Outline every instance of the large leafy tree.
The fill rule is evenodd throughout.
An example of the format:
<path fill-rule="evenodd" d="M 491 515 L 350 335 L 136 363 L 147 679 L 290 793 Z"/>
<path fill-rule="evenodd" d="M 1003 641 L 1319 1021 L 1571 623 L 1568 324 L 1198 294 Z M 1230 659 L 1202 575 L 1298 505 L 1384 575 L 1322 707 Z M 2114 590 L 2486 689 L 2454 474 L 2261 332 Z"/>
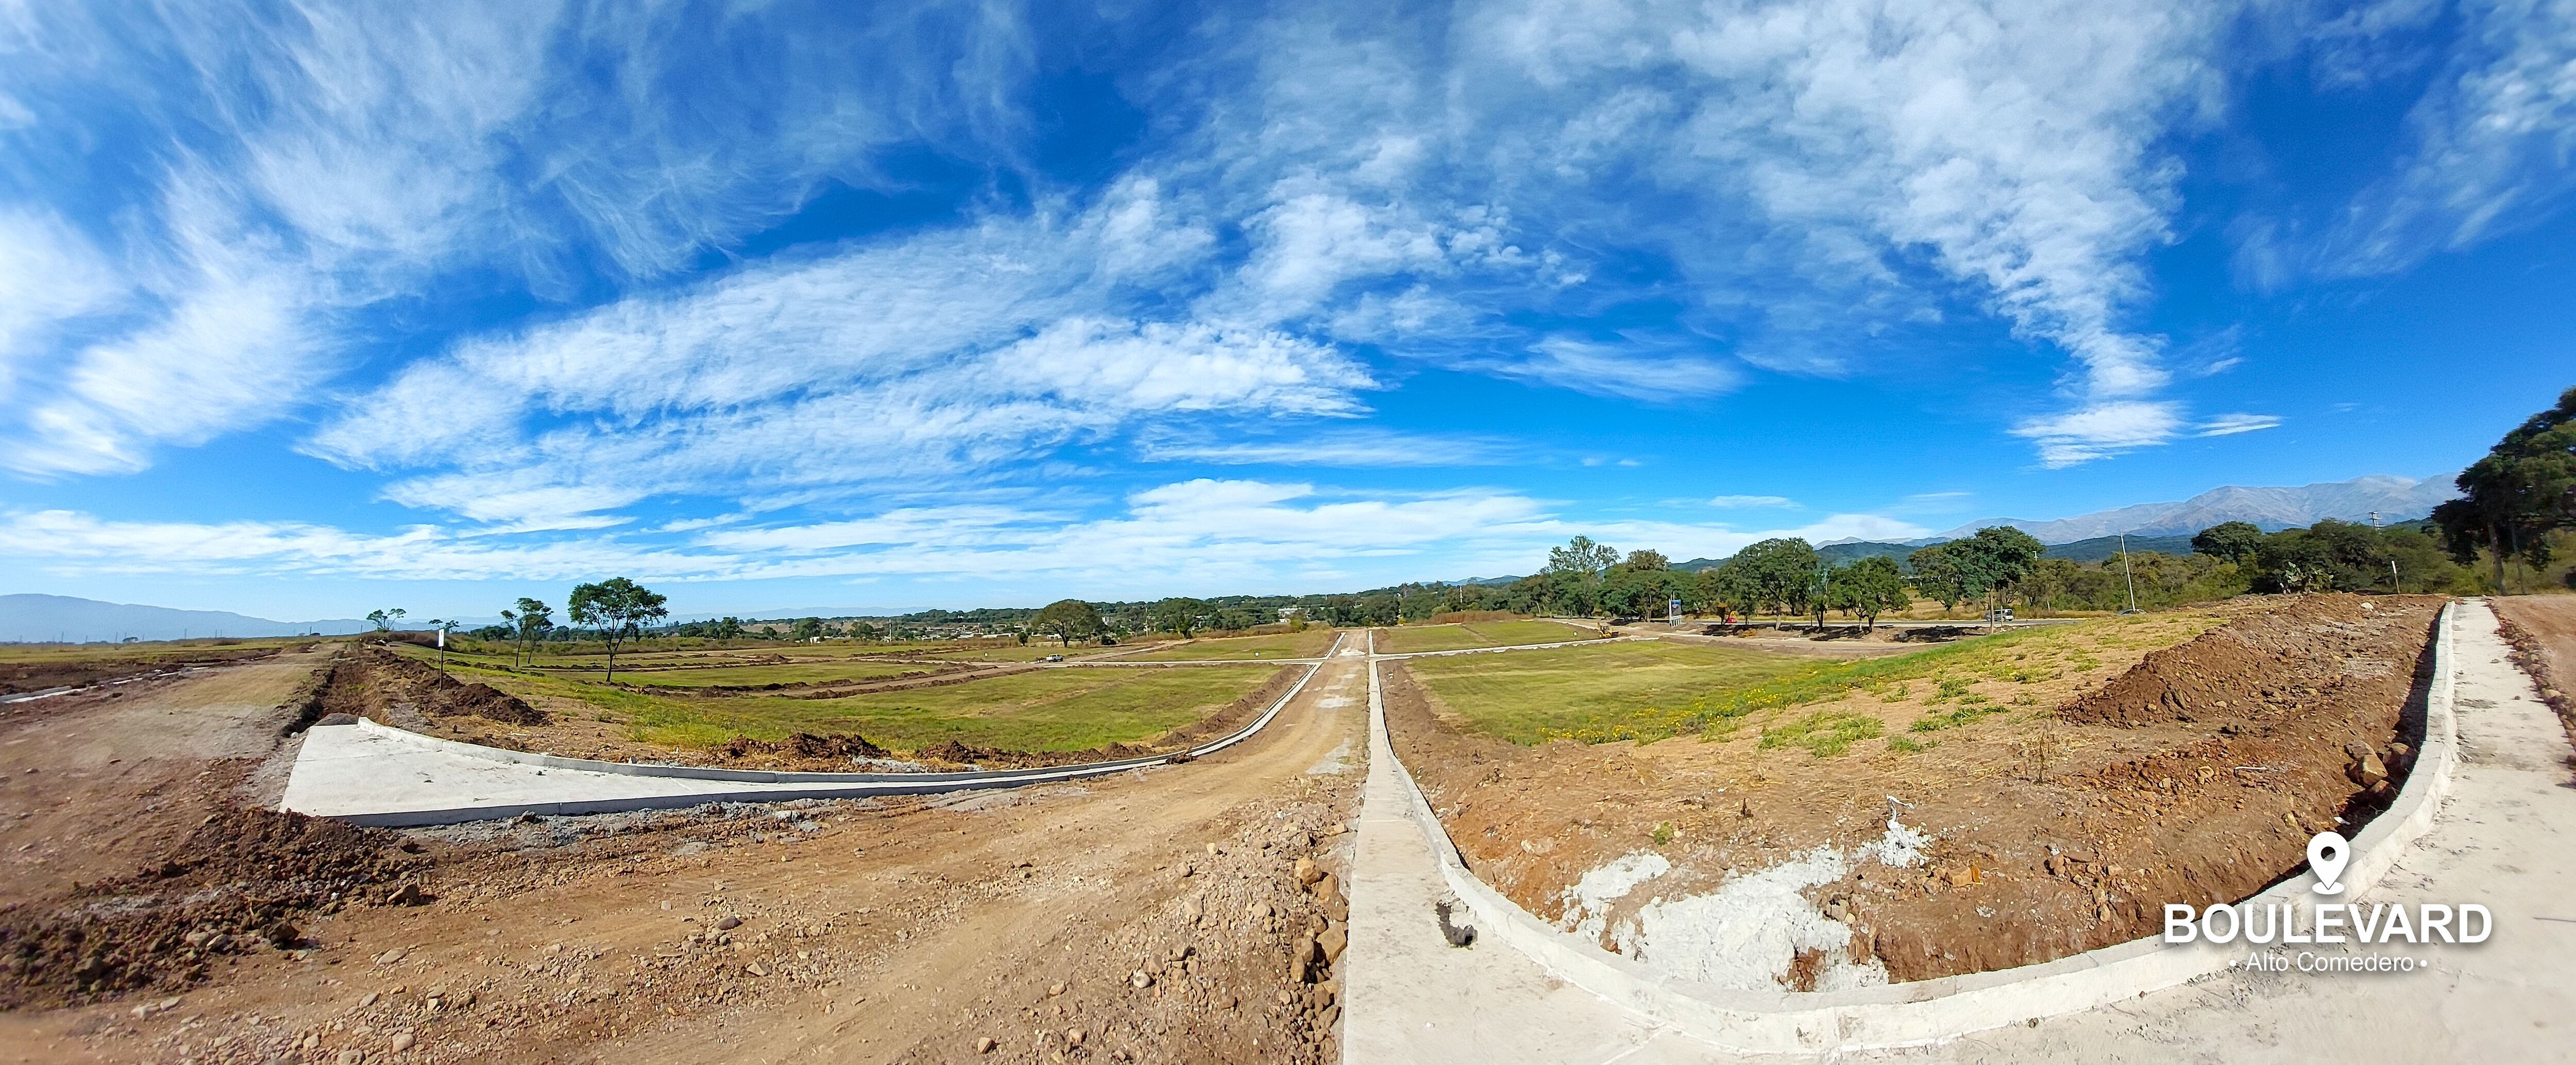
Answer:
<path fill-rule="evenodd" d="M 1539 575 L 1546 579 L 1547 600 L 1554 609 L 1573 616 L 1590 616 L 1602 606 L 1603 577 L 1609 569 L 1620 561 L 1620 554 L 1609 545 L 1598 543 L 1585 536 L 1576 535 L 1567 544 L 1550 549 L 1549 560 Z"/>
<path fill-rule="evenodd" d="M 602 582 L 577 585 L 567 603 L 567 614 L 574 624 L 596 630 L 607 647 L 608 658 L 607 679 L 613 681 L 615 656 L 621 643 L 640 637 L 646 625 L 667 617 L 666 598 L 624 577 L 618 577 Z"/>
<path fill-rule="evenodd" d="M 1947 544 L 1935 544 L 1918 549 L 1908 557 L 1908 565 L 1913 570 L 1913 585 L 1926 596 L 1942 603 L 1946 614 L 1968 595 L 1958 567 L 1949 552 Z"/>
<path fill-rule="evenodd" d="M 375 625 L 375 632 L 387 633 L 406 616 L 407 612 L 404 608 L 384 608 L 369 612 L 364 618 Z"/>
<path fill-rule="evenodd" d="M 1804 613 L 1818 590 L 1819 556 L 1805 540 L 1798 538 L 1776 538 L 1760 541 L 1745 548 L 1731 559 L 1753 600 L 1748 606 L 1748 614 L 1758 609 L 1769 609 L 1779 612 Z"/>
<path fill-rule="evenodd" d="M 2503 589 L 2505 557 L 2517 554 L 2536 567 L 2549 562 L 2548 531 L 2576 526 L 2576 387 L 2560 395 L 2555 407 L 2537 414 L 2504 436 L 2488 453 L 2460 474 L 2455 483 L 2464 497 L 2441 505 L 2431 513 L 2455 559 L 2471 564 L 2482 547 L 2492 556 L 2498 590 Z"/>
<path fill-rule="evenodd" d="M 1106 630 L 1097 608 L 1082 600 L 1067 599 L 1055 602 L 1041 609 L 1030 623 L 1034 631 L 1057 638 L 1067 648 L 1076 640 L 1095 638 Z"/>
<path fill-rule="evenodd" d="M 1830 584 L 1832 606 L 1855 613 L 1864 620 L 1865 629 L 1874 629 L 1876 618 L 1887 611 L 1901 609 L 1909 602 L 1904 577 L 1894 560 L 1884 556 L 1867 556 L 1834 570 Z"/>
<path fill-rule="evenodd" d="M 1173 633 L 1185 638 L 1190 636 L 1215 612 L 1207 602 L 1195 598 L 1176 597 L 1159 600 L 1149 609 L 1149 618 L 1153 628 Z"/>
<path fill-rule="evenodd" d="M 2266 534 L 2258 527 L 2244 521 L 2227 521 L 2202 530 L 2193 537 L 2190 543 L 2194 552 L 2243 565 L 2252 561 Z"/>
<path fill-rule="evenodd" d="M 2007 526 L 1981 528 L 1975 535 L 1944 544 L 1944 555 L 1955 569 L 1963 597 L 1983 597 L 1991 612 L 1995 595 L 2030 575 L 2045 552 L 2045 546 L 2024 531 Z"/>

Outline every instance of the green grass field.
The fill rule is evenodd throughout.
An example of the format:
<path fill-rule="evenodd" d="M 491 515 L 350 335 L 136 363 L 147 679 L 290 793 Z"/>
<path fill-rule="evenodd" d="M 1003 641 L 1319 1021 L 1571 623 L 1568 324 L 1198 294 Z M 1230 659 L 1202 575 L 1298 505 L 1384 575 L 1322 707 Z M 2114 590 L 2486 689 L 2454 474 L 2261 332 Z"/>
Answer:
<path fill-rule="evenodd" d="M 1125 650 L 1121 647 L 1103 647 L 1092 644 L 1077 644 L 1069 647 L 1050 641 L 1034 640 L 1026 646 L 1007 645 L 966 650 L 935 651 L 926 656 L 957 662 L 1022 662 L 1033 661 L 1052 655 L 1063 655 L 1069 659 Z"/>
<path fill-rule="evenodd" d="M 1407 626 L 1380 630 L 1377 637 L 1377 652 L 1383 654 L 1396 654 L 1552 643 L 1593 638 L 1597 633 L 1554 621 L 1520 620 L 1422 626 Z"/>
<path fill-rule="evenodd" d="M 708 747 L 738 734 L 771 741 L 793 733 L 856 733 L 892 750 L 909 751 L 952 739 L 975 746 L 1028 751 L 1082 750 L 1113 742 L 1140 743 L 1202 718 L 1254 689 L 1277 671 L 1269 666 L 1242 666 L 1167 670 L 1085 669 L 1043 670 L 957 684 L 818 700 L 765 695 L 683 697 L 628 691 L 573 677 L 539 676 L 465 668 L 453 670 L 463 679 L 484 681 L 523 697 L 555 696 L 588 703 L 626 726 L 635 740 L 680 747 Z"/>
<path fill-rule="evenodd" d="M 1204 661 L 1238 659 L 1312 658 L 1321 656 L 1333 645 L 1335 630 L 1317 627 L 1304 632 L 1206 639 L 1123 657 L 1127 661 Z"/>
<path fill-rule="evenodd" d="M 1931 711 L 1910 728 L 1917 733 L 1960 727 L 2002 711 L 1996 696 L 1973 691 L 1981 683 L 2015 688 L 2100 669 L 2100 651 L 2172 646 L 2217 626 L 2218 619 L 2203 612 L 2173 611 L 2016 630 L 1883 658 L 1837 661 L 1788 656 L 1720 645 L 1628 643 L 1410 660 L 1407 668 L 1472 727 L 1526 745 L 1565 737 L 1584 742 L 1658 739 L 1681 734 L 1729 735 L 1748 719 L 1765 726 L 1765 746 L 1800 745 L 1822 756 L 1879 733 L 1846 715 L 1789 719 L 1786 711 L 1866 691 L 1887 701 L 1912 700 Z"/>
<path fill-rule="evenodd" d="M 908 672 L 927 672 L 943 668 L 931 665 L 862 661 L 829 663 L 646 669 L 629 673 L 621 667 L 618 682 L 643 686 L 690 688 L 722 686 L 750 687 L 774 683 L 797 683 L 820 684 L 843 681 L 858 681 L 898 676 Z"/>

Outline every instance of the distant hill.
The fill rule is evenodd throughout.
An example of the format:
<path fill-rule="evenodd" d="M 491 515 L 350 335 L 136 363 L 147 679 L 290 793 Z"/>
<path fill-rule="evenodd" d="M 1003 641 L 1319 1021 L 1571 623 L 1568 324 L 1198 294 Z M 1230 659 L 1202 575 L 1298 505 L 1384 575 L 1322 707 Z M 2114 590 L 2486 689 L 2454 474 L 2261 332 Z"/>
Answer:
<path fill-rule="evenodd" d="M 314 632 L 337 635 L 361 632 L 372 626 L 359 618 L 303 622 L 283 622 L 220 611 L 201 611 L 105 602 L 73 597 L 38 594 L 0 594 L 0 642 L 98 642 L 134 637 L 145 641 L 217 636 L 234 637 L 285 636 Z"/>
<path fill-rule="evenodd" d="M 2114 535 L 2187 536 L 2225 521 L 2245 521 L 2268 531 L 2307 526 L 2324 519 L 2366 521 L 2375 510 L 2383 524 L 2422 518 L 2435 506 L 2456 495 L 2450 475 L 2418 479 L 2383 475 L 2295 487 L 2221 487 L 2178 502 L 2140 504 L 2055 520 L 1993 518 L 1965 524 L 1944 534 L 1945 539 L 1966 536 L 1981 528 L 2006 524 L 2021 529 L 2048 544 L 2071 544 Z"/>
<path fill-rule="evenodd" d="M 2078 541 L 2074 543 L 2047 545 L 2045 557 L 2081 562 L 2115 558 L 2121 549 L 2121 537 L 2107 536 Z M 2187 555 L 2192 553 L 2191 537 L 2186 535 L 2164 536 L 2133 536 L 2126 538 L 2126 549 L 2133 554 L 2155 552 L 2171 555 Z"/>

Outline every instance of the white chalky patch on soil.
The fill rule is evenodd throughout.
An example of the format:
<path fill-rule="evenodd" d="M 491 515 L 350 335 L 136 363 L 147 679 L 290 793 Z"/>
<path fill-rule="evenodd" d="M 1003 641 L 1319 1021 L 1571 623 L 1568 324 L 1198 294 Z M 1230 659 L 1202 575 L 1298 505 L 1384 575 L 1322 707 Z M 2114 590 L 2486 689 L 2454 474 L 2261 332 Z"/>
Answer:
<path fill-rule="evenodd" d="M 1821 846 L 1791 861 L 1727 880 L 1716 892 L 1674 900 L 1654 899 L 1611 934 L 1618 951 L 1664 973 L 1721 987 L 1776 991 L 1800 950 L 1822 950 L 1825 961 L 1814 990 L 1829 991 L 1886 984 L 1887 972 L 1875 956 L 1858 963 L 1848 960 L 1852 929 L 1822 913 L 1802 891 L 1842 879 L 1856 862 L 1875 860 L 1892 867 L 1919 864 L 1930 837 L 1891 819 L 1883 837 L 1847 852 Z"/>
<path fill-rule="evenodd" d="M 1641 884 L 1670 870 L 1671 864 L 1662 855 L 1649 851 L 1638 851 L 1586 872 L 1578 882 L 1560 893 L 1565 909 L 1558 923 L 1560 928 L 1597 943 L 1603 935 L 1610 906 Z"/>
<path fill-rule="evenodd" d="M 1350 756 L 1353 742 L 1346 738 L 1342 743 L 1306 771 L 1307 775 L 1330 775 L 1343 773 L 1350 768 Z"/>

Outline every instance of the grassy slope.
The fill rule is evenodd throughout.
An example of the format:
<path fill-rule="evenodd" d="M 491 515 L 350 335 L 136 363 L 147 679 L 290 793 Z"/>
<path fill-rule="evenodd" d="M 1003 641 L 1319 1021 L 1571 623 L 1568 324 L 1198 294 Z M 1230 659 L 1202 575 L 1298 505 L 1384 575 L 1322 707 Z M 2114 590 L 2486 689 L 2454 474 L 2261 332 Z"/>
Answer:
<path fill-rule="evenodd" d="M 978 746 L 1019 750 L 1081 750 L 1112 742 L 1139 742 L 1204 717 L 1258 686 L 1276 670 L 1265 666 L 1168 670 L 1084 669 L 1045 670 L 959 684 L 818 700 L 761 695 L 717 698 L 682 698 L 624 691 L 576 678 L 527 676 L 469 669 L 456 670 L 463 679 L 482 680 L 522 696 L 552 696 L 578 700 L 614 714 L 637 740 L 674 746 L 707 746 L 739 734 L 773 740 L 795 732 L 855 733 L 895 750 L 910 750 L 952 739 Z"/>
<path fill-rule="evenodd" d="M 1261 658 L 1310 658 L 1320 656 L 1333 644 L 1334 631 L 1318 627 L 1299 633 L 1283 633 L 1258 636 L 1206 639 L 1124 657 L 1128 661 L 1200 661 Z"/>
<path fill-rule="evenodd" d="M 1521 620 L 1425 626 L 1408 626 L 1384 630 L 1378 636 L 1377 651 L 1382 654 L 1409 653 L 1551 643 L 1592 638 L 1598 634 L 1556 622 L 1539 620 Z"/>
<path fill-rule="evenodd" d="M 1851 661 L 1819 661 L 1722 646 L 1635 643 L 1410 661 L 1412 672 L 1471 726 L 1524 745 L 1565 737 L 1587 742 L 1661 738 L 1686 733 L 1726 734 L 1748 719 L 1765 726 L 1764 744 L 1805 746 L 1822 755 L 1878 732 L 1846 715 L 1792 718 L 1785 711 L 1865 691 L 1891 700 L 1917 700 L 1933 711 L 1910 725 L 1912 732 L 1936 732 L 2003 711 L 2013 696 L 1995 697 L 2010 688 L 2097 668 L 2099 650 L 2177 644 L 2218 624 L 2214 616 L 2193 612 L 2161 612 L 2006 632 L 1899 656 Z"/>

